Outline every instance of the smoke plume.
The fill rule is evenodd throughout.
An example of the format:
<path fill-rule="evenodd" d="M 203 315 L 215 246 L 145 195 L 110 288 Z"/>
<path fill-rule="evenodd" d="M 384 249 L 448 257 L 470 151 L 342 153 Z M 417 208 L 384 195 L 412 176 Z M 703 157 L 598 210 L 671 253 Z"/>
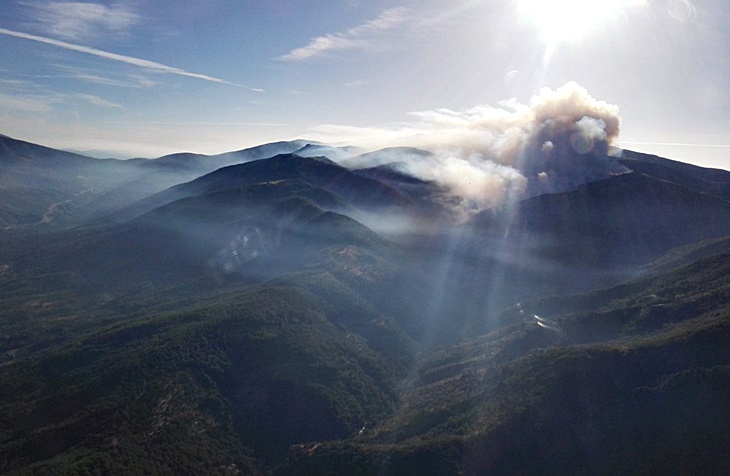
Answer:
<path fill-rule="evenodd" d="M 629 171 L 608 154 L 609 146 L 620 134 L 620 122 L 617 106 L 593 98 L 583 87 L 571 82 L 555 90 L 544 88 L 525 105 L 513 100 L 503 102 L 500 107 L 480 106 L 461 112 L 444 109 L 412 113 L 420 122 L 410 131 L 406 144 L 434 151 L 429 159 L 404 161 L 406 170 L 417 177 L 438 183 L 449 191 L 451 205 L 460 213 L 475 213 L 488 208 L 498 207 L 511 200 L 537 195 L 572 190 L 585 183 L 598 180 Z"/>

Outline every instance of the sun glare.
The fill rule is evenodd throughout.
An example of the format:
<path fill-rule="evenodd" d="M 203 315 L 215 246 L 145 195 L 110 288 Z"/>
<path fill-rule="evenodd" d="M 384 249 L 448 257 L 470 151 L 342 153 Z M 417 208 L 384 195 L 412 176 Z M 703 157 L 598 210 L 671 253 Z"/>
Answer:
<path fill-rule="evenodd" d="M 646 0 L 521 0 L 520 5 L 522 14 L 540 30 L 546 44 L 553 46 L 560 43 L 579 39 L 625 12 L 630 8 L 638 6 Z"/>

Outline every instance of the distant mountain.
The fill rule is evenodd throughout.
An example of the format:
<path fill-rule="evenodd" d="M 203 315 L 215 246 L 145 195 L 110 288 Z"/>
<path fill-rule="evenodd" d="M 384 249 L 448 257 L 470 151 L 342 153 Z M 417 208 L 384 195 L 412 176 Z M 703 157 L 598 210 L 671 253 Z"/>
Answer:
<path fill-rule="evenodd" d="M 62 149 L 68 152 L 93 158 L 100 159 L 113 159 L 126 160 L 139 158 L 139 156 L 124 152 L 108 150 L 88 149 L 81 150 L 73 149 Z"/>
<path fill-rule="evenodd" d="M 214 155 L 208 155 L 189 153 L 179 153 L 167 155 L 153 160 L 141 160 L 141 165 L 155 171 L 170 169 L 181 169 L 194 171 L 199 176 L 227 166 L 270 157 L 275 155 L 291 153 L 311 145 L 312 141 L 300 140 L 269 143 L 241 150 Z"/>
<path fill-rule="evenodd" d="M 96 209 L 93 214 L 93 220 L 98 220 L 136 201 L 175 185 L 189 181 L 226 166 L 242 163 L 272 156 L 281 153 L 288 153 L 301 148 L 311 141 L 295 140 L 284 142 L 277 142 L 254 147 L 247 149 L 209 156 L 200 154 L 186 153 L 173 154 L 150 160 L 144 159 L 137 159 L 127 162 L 134 162 L 142 173 L 129 180 L 121 180 L 114 186 L 100 194 L 95 201 Z"/>
<path fill-rule="evenodd" d="M 50 235 L 43 244 L 44 261 L 37 263 L 34 248 L 6 257 L 6 263 L 26 276 L 34 273 L 55 275 L 71 272 L 76 276 L 73 282 L 88 290 L 123 288 L 145 281 L 159 285 L 179 284 L 206 275 L 234 275 L 255 281 L 276 276 L 288 270 L 296 269 L 313 260 L 318 262 L 317 251 L 334 244 L 383 247 L 382 240 L 369 229 L 349 218 L 326 210 L 335 208 L 347 211 L 348 206 L 333 195 L 301 182 L 280 182 L 275 184 L 260 184 L 181 199 L 153 210 L 127 223 Z"/>
<path fill-rule="evenodd" d="M 35 224 L 62 226 L 79 224 L 91 220 L 96 220 L 112 211 L 128 205 L 134 201 L 180 183 L 191 180 L 222 167 L 295 151 L 312 143 L 304 140 L 271 143 L 247 149 L 211 156 L 188 153 L 173 154 L 156 159 L 133 159 L 127 160 L 97 159 L 41 146 L 3 136 L 0 142 L 0 226 L 30 225 Z"/>

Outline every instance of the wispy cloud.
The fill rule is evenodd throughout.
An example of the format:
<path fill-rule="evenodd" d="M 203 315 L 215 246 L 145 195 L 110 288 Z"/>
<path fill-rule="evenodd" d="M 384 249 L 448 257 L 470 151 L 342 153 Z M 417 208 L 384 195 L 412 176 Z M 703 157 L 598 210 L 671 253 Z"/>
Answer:
<path fill-rule="evenodd" d="M 29 82 L 27 81 L 20 80 L 0 79 L 0 84 L 10 85 L 17 86 L 24 86 L 29 84 Z"/>
<path fill-rule="evenodd" d="M 106 59 L 136 66 L 141 68 L 160 73 L 171 74 L 240 87 L 245 87 L 253 91 L 259 91 L 258 89 L 250 88 L 215 77 L 203 74 L 197 73 L 151 61 L 105 51 L 90 47 L 21 32 L 0 28 L 0 34 L 33 41 Z"/>
<path fill-rule="evenodd" d="M 159 83 L 145 76 L 137 74 L 128 74 L 123 77 L 116 77 L 112 78 L 95 71 L 81 68 L 73 67 L 66 65 L 56 65 L 57 68 L 68 74 L 57 76 L 95 84 L 125 88 L 144 88 L 156 86 Z"/>
<path fill-rule="evenodd" d="M 105 77 L 90 73 L 86 73 L 75 70 L 72 68 L 60 68 L 69 72 L 65 74 L 45 74 L 41 75 L 33 74 L 22 74 L 22 76 L 37 79 L 69 79 L 102 85 L 129 88 L 134 88 L 151 87 L 158 83 L 141 76 L 129 75 L 129 81 Z M 0 84 L 14 85 L 28 87 L 40 87 L 31 81 L 16 80 L 0 80 Z"/>
<path fill-rule="evenodd" d="M 157 82 L 156 82 L 144 77 L 129 77 L 129 81 L 125 81 L 92 74 L 79 73 L 74 75 L 67 75 L 68 78 L 95 84 L 127 88 L 138 88 L 151 87 L 157 85 Z"/>
<path fill-rule="evenodd" d="M 77 104 L 81 102 L 98 107 L 116 109 L 123 109 L 124 107 L 120 104 L 112 102 L 95 95 L 78 93 L 76 94 L 48 93 L 50 94 L 18 94 L 12 95 L 0 94 L 0 110 L 6 110 L 27 113 L 41 114 L 52 112 L 55 106 L 62 105 Z"/>
<path fill-rule="evenodd" d="M 47 99 L 35 97 L 17 96 L 11 96 L 0 93 L 0 109 L 27 113 L 45 113 L 51 111 L 51 106 Z"/>
<path fill-rule="evenodd" d="M 117 3 L 109 6 L 101 4 L 88 2 L 74 2 L 52 1 L 50 2 L 33 2 L 29 4 L 34 10 L 34 17 L 44 32 L 51 35 L 74 40 L 81 40 L 110 34 L 121 35 L 140 22 L 141 17 L 127 5 Z"/>
<path fill-rule="evenodd" d="M 410 9 L 401 7 L 384 10 L 377 18 L 343 32 L 333 33 L 313 38 L 306 46 L 297 48 L 286 54 L 275 58 L 280 61 L 304 61 L 331 51 L 342 50 L 363 49 L 369 47 L 376 36 L 394 28 L 408 20 Z"/>
<path fill-rule="evenodd" d="M 94 95 L 84 94 L 76 94 L 71 97 L 79 99 L 95 106 L 107 108 L 123 109 L 122 105 L 106 100 L 100 97 Z"/>

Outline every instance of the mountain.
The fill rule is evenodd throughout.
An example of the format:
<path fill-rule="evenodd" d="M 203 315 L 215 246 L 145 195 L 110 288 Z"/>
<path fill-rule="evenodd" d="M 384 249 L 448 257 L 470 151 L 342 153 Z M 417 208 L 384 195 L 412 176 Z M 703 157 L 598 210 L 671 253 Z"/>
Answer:
<path fill-rule="evenodd" d="M 537 195 L 456 222 L 440 200 L 450 191 L 409 174 L 397 161 L 427 159 L 430 152 L 398 148 L 347 158 L 355 149 L 295 142 L 271 144 L 221 157 L 177 154 L 154 160 L 109 161 L 87 158 L 2 137 L 0 196 L 14 199 L 0 202 L 8 219 L 0 237 L 0 474 L 727 474 L 730 374 L 730 202 L 726 193 L 730 174 L 627 151 L 617 161 L 629 171 L 558 193 Z M 89 195 L 73 195 L 90 185 Z"/>
<path fill-rule="evenodd" d="M 378 181 L 357 174 L 326 159 L 299 156 L 292 154 L 280 154 L 273 157 L 222 168 L 189 182 L 175 186 L 151 196 L 131 206 L 120 215 L 122 219 L 135 216 L 178 199 L 238 188 L 253 184 L 273 182 L 284 180 L 303 180 L 313 185 L 336 195 L 357 207 L 365 209 L 373 208 L 406 207 L 412 205 L 411 201 L 396 190 Z"/>
<path fill-rule="evenodd" d="M 96 220 L 135 201 L 180 183 L 191 180 L 222 167 L 298 150 L 312 142 L 301 140 L 273 143 L 212 156 L 188 153 L 173 154 L 156 159 L 132 159 L 128 160 L 96 159 L 37 145 L 3 136 L 0 141 L 0 226 L 53 225 L 57 226 L 74 225 Z"/>

